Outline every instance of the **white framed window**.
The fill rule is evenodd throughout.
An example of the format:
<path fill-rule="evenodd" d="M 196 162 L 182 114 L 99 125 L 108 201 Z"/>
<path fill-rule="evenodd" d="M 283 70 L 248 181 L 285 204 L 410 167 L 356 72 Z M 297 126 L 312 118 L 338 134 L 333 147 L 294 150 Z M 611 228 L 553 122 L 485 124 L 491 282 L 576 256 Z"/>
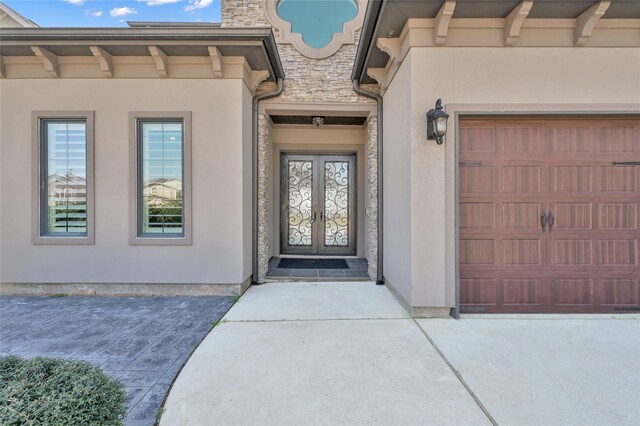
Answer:
<path fill-rule="evenodd" d="M 33 179 L 35 186 L 33 193 L 32 244 L 94 244 L 94 111 L 32 111 L 33 155 Z"/>
<path fill-rule="evenodd" d="M 191 112 L 130 112 L 131 163 L 131 190 L 130 245 L 190 245 L 192 240 L 191 231 Z"/>

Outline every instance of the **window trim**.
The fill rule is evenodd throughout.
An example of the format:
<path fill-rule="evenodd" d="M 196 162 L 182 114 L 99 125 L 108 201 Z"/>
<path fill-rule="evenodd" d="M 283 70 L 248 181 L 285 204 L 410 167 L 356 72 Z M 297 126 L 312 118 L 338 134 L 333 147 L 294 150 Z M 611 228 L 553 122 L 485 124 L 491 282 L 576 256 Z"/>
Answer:
<path fill-rule="evenodd" d="M 95 111 L 32 111 L 32 219 L 32 244 L 69 245 L 95 245 L 95 229 L 94 225 L 95 217 L 94 168 Z M 86 124 L 86 197 L 87 201 L 86 218 L 86 236 L 79 236 L 49 235 L 43 234 L 42 223 L 42 194 L 43 170 L 42 166 L 43 136 L 42 132 L 43 122 L 47 120 L 66 120 L 64 119 L 84 120 Z"/>
<path fill-rule="evenodd" d="M 129 116 L 130 162 L 130 187 L 129 210 L 130 215 L 129 232 L 129 245 L 192 245 L 192 220 L 191 155 L 191 111 L 131 111 Z M 167 234 L 155 235 L 143 234 L 140 229 L 139 212 L 140 207 L 139 203 L 141 187 L 139 177 L 139 123 L 148 120 L 164 120 L 172 121 L 181 120 L 183 124 L 183 213 L 184 217 L 183 228 L 183 235 L 173 236 Z"/>

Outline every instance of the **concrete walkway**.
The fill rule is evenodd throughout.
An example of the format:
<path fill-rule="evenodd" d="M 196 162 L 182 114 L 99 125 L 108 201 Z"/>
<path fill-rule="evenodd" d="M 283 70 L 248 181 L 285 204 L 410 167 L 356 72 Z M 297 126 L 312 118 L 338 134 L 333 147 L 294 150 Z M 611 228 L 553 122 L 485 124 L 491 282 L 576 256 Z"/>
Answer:
<path fill-rule="evenodd" d="M 252 287 L 199 346 L 173 384 L 160 425 L 300 425 L 372 425 L 529 424 L 596 425 L 632 424 L 640 415 L 637 397 L 640 392 L 640 316 L 501 317 L 419 320 L 410 319 L 386 288 L 368 283 L 280 283 Z"/>

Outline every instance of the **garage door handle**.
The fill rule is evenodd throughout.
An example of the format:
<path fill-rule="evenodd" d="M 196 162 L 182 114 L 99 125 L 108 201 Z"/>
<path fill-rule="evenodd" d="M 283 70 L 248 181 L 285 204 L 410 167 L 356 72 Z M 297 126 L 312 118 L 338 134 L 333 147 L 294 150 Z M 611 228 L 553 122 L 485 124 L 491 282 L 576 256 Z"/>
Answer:
<path fill-rule="evenodd" d="M 610 164 L 615 165 L 633 165 L 640 166 L 640 161 L 621 162 L 615 162 L 615 161 Z"/>
<path fill-rule="evenodd" d="M 543 209 L 540 219 L 542 231 L 544 234 L 547 223 L 547 219 L 548 220 L 546 212 Z"/>
<path fill-rule="evenodd" d="M 551 233 L 555 222 L 555 218 L 551 209 L 549 212 L 549 225 L 548 229 Z"/>

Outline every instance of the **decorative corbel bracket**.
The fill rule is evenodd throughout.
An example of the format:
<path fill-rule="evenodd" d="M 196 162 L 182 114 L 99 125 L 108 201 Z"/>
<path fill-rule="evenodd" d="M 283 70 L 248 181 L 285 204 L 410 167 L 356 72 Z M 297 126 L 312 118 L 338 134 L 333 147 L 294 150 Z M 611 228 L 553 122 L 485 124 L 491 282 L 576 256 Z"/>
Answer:
<path fill-rule="evenodd" d="M 60 68 L 58 58 L 58 56 L 46 49 L 42 47 L 36 46 L 31 46 L 31 49 L 38 58 L 40 59 L 44 66 L 46 71 L 50 73 L 53 77 L 60 77 Z"/>
<path fill-rule="evenodd" d="M 168 59 L 167 55 L 157 46 L 148 46 L 150 53 L 154 60 L 156 65 L 157 71 L 160 77 L 164 78 L 168 77 L 169 70 Z"/>
<path fill-rule="evenodd" d="M 96 59 L 105 77 L 112 78 L 114 74 L 113 60 L 112 55 L 100 47 L 96 46 L 90 46 L 90 49 L 93 55 Z"/>
<path fill-rule="evenodd" d="M 585 44 L 591 35 L 595 25 L 604 14 L 611 4 L 611 0 L 603 0 L 595 4 L 579 16 L 576 20 L 576 26 L 574 32 L 574 45 L 581 46 Z"/>
<path fill-rule="evenodd" d="M 385 68 L 368 68 L 367 71 L 368 76 L 377 81 L 380 87 L 380 92 L 384 92 L 388 86 L 387 79 L 387 73 Z"/>
<path fill-rule="evenodd" d="M 222 69 L 222 56 L 217 47 L 213 46 L 209 46 L 208 49 L 209 55 L 211 59 L 212 63 L 214 78 L 220 78 L 223 76 Z"/>
<path fill-rule="evenodd" d="M 519 37 L 521 28 L 533 5 L 533 0 L 524 0 L 514 8 L 511 12 L 505 19 L 505 45 L 510 46 L 515 44 Z"/>
<path fill-rule="evenodd" d="M 401 43 L 400 38 L 378 38 L 376 42 L 377 47 L 383 52 L 388 54 L 390 58 L 390 64 L 401 60 Z"/>
<path fill-rule="evenodd" d="M 435 45 L 440 46 L 445 44 L 449 27 L 450 21 L 454 12 L 456 4 L 456 1 L 451 0 L 447 0 L 441 7 L 435 19 L 434 40 Z"/>
<path fill-rule="evenodd" d="M 258 87 L 261 83 L 269 78 L 270 74 L 268 70 L 260 70 L 258 71 L 251 71 L 250 73 L 249 90 L 254 94 Z"/>

